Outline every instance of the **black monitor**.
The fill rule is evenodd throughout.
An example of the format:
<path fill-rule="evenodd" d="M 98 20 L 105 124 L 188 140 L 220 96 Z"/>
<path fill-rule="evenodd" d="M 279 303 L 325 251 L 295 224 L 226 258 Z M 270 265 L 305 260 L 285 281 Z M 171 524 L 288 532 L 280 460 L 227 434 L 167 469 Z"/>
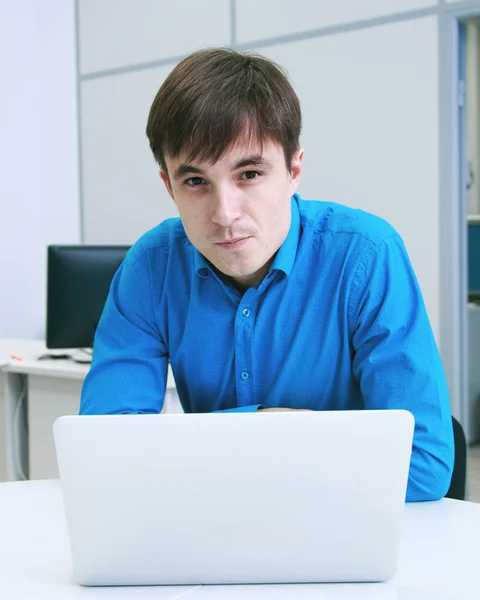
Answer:
<path fill-rule="evenodd" d="M 47 264 L 47 306 L 46 345 L 48 349 L 71 348 L 92 348 L 96 329 L 108 294 L 113 277 L 123 260 L 130 246 L 94 245 L 53 245 L 48 247 Z"/>
<path fill-rule="evenodd" d="M 474 220 L 469 220 L 468 227 L 468 291 L 469 301 L 477 303 L 480 301 L 480 221 L 476 219 Z"/>

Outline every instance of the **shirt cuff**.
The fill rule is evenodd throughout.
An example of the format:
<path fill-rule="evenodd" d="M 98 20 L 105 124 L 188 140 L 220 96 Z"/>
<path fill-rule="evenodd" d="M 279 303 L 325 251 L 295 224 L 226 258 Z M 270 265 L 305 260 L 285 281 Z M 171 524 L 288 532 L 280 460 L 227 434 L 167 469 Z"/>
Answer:
<path fill-rule="evenodd" d="M 214 412 L 226 413 L 229 412 L 255 412 L 260 408 L 264 408 L 264 406 L 260 404 L 256 404 L 258 405 L 250 405 L 238 407 L 230 409 L 215 411 Z"/>

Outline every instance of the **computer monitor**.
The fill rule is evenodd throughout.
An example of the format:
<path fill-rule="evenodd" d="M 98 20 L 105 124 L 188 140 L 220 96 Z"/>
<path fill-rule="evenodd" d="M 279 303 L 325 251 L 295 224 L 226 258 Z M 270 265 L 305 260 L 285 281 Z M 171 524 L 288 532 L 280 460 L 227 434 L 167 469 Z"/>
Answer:
<path fill-rule="evenodd" d="M 468 286 L 469 300 L 477 302 L 480 300 L 480 221 L 477 219 L 469 219 L 468 228 Z"/>
<path fill-rule="evenodd" d="M 96 245 L 80 245 L 52 245 L 48 247 L 47 262 L 47 306 L 46 345 L 48 349 L 92 348 L 96 329 L 101 316 L 113 277 L 121 264 L 130 246 Z"/>

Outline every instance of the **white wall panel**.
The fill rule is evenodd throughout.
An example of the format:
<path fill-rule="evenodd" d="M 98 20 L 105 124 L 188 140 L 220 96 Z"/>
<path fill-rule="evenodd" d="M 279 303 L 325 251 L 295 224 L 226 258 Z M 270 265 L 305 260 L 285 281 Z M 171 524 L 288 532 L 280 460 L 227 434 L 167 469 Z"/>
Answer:
<path fill-rule="evenodd" d="M 0 71 L 2 75 L 2 92 L 0 96 L 0 162 L 2 169 L 0 180 L 0 337 L 21 338 L 43 337 L 45 329 L 46 277 L 46 246 L 52 243 L 74 243 L 79 241 L 80 233 L 78 179 L 77 111 L 74 6 L 73 0 L 19 0 L 15 2 L 0 0 Z"/>
<path fill-rule="evenodd" d="M 82 85 L 82 139 L 84 218 L 84 236 L 86 242 L 115 243 L 133 243 L 140 235 L 166 218 L 177 215 L 175 205 L 165 190 L 149 147 L 145 131 L 149 110 L 158 89 L 172 68 L 171 66 L 86 81 Z"/>
<path fill-rule="evenodd" d="M 304 131 L 302 139 L 305 150 L 304 176 L 299 190 L 305 198 L 331 200 L 367 210 L 386 218 L 398 229 L 405 241 L 421 285 L 433 327 L 438 335 L 439 321 L 439 224 L 438 181 L 438 128 L 437 17 L 430 17 L 274 47 L 266 53 L 288 69 L 301 100 L 304 114 Z"/>
<path fill-rule="evenodd" d="M 207 45 L 227 45 L 230 41 L 230 4 L 228 0 L 202 0 L 200 7 L 198 0 L 183 0 L 179 2 L 168 0 L 78 0 L 79 16 L 81 72 L 83 74 L 181 55 Z"/>
<path fill-rule="evenodd" d="M 318 28 L 322 28 L 374 18 L 382 17 L 396 13 L 436 6 L 438 0 L 297 0 L 293 3 L 289 0 L 237 0 L 237 42 L 244 43 L 260 39 L 291 34 Z"/>

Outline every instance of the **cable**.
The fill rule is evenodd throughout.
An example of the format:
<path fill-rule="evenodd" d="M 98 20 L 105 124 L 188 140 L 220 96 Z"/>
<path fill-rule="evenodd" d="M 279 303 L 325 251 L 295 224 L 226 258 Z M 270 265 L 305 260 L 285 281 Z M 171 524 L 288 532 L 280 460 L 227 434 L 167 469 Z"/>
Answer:
<path fill-rule="evenodd" d="M 20 426 L 19 422 L 27 391 L 27 377 L 24 375 L 24 382 L 15 407 L 14 416 L 14 437 L 16 441 L 14 445 L 13 454 L 14 461 L 16 469 L 19 474 L 21 479 L 24 481 L 28 480 L 28 479 L 23 470 L 20 455 L 21 455 L 20 440 L 21 436 L 19 434 Z M 24 421 L 24 425 L 26 429 L 26 424 Z"/>

